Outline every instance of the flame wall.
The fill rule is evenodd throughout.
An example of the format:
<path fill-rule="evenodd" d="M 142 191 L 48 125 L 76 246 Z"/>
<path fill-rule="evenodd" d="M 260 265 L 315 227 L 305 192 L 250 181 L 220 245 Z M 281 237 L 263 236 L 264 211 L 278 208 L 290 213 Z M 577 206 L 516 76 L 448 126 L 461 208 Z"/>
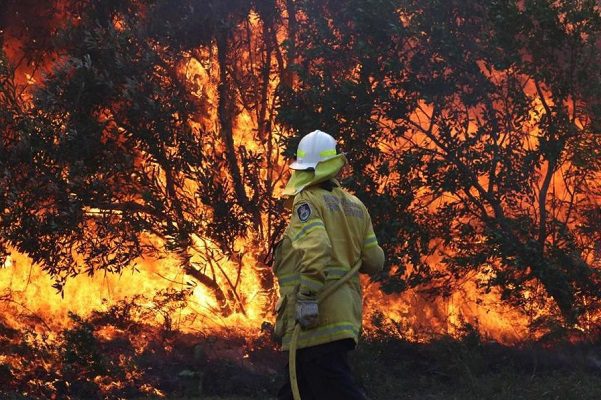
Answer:
<path fill-rule="evenodd" d="M 140 294 L 146 296 L 143 301 L 150 308 L 154 307 L 153 297 L 157 292 L 168 289 L 179 290 L 190 289 L 192 293 L 186 306 L 179 308 L 173 318 L 177 327 L 183 330 L 213 332 L 234 330 L 247 335 L 258 334 L 264 321 L 274 318 L 270 309 L 275 289 L 265 296 L 260 277 L 254 266 L 261 263 L 261 254 L 256 250 L 258 241 L 266 237 L 255 236 L 240 240 L 238 247 L 244 269 L 238 286 L 245 313 L 236 312 L 227 317 L 220 317 L 214 296 L 208 289 L 198 284 L 190 286 L 191 278 L 184 275 L 177 256 L 167 252 L 154 259 L 138 259 L 135 266 L 121 274 L 100 274 L 74 277 L 68 283 L 63 294 L 57 294 L 51 287 L 53 281 L 25 256 L 13 251 L 0 272 L 0 304 L 2 318 L 10 324 L 19 324 L 31 317 L 39 317 L 43 324 L 55 330 L 69 324 L 67 313 L 71 311 L 85 315 L 121 300 L 133 299 Z M 466 324 L 470 324 L 484 336 L 507 344 L 536 337 L 528 328 L 533 318 L 549 310 L 539 309 L 527 314 L 502 302 L 496 290 L 483 295 L 474 277 L 459 284 L 449 296 L 432 298 L 420 289 L 410 289 L 401 294 L 383 294 L 378 284 L 364 280 L 364 292 L 366 331 L 375 335 L 383 331 L 412 340 L 423 341 L 439 334 L 460 335 Z M 186 53 L 182 54 L 178 69 L 186 79 L 191 95 L 203 100 L 204 107 L 191 124 L 194 129 L 212 131 L 219 130 L 218 99 L 219 77 L 215 47 L 198 49 L 208 66 Z M 238 112 L 233 121 L 234 145 L 252 151 L 261 152 L 266 140 L 276 149 L 259 173 L 261 179 L 271 178 L 276 184 L 273 195 L 277 196 L 287 176 L 285 162 L 277 150 L 280 140 L 288 134 L 274 123 L 270 126 L 276 135 L 269 138 L 257 137 L 258 126 L 264 122 L 244 104 L 242 96 L 237 95 Z M 25 93 L 25 101 L 31 100 L 26 94 L 43 81 L 42 72 L 52 66 L 53 60 L 45 60 L 41 65 L 18 62 L 27 52 L 25 44 L 40 39 L 18 32 L 19 20 L 9 21 L 10 16 L 36 8 L 13 2 L 5 11 L 3 48 L 9 58 L 17 67 L 17 83 L 31 87 Z M 40 31 L 56 29 L 65 18 L 60 3 L 47 18 L 36 14 L 23 17 L 47 22 L 39 27 Z M 277 64 L 282 62 L 276 52 L 270 54 L 270 81 L 265 94 L 271 100 L 282 76 L 275 72 Z M 265 30 L 256 14 L 252 11 L 240 29 L 250 29 L 248 41 L 258 40 Z M 229 276 L 236 276 L 238 264 L 230 262 L 215 248 L 221 259 L 220 264 Z M 289 27 L 283 24 L 274 36 L 275 46 L 283 47 Z M 428 106 L 423 103 L 423 109 L 415 114 L 415 123 L 421 123 L 419 113 L 428 113 Z M 399 143 L 383 143 L 381 151 L 391 148 L 398 150 Z M 253 56 L 251 50 L 238 54 L 246 61 Z M 557 190 L 562 190 L 562 181 L 554 180 Z M 162 324 L 161 317 L 157 313 L 157 320 L 148 323 Z M 123 21 L 115 20 L 116 27 L 121 30 Z M 269 223 L 264 215 L 260 224 L 265 226 Z M 189 182 L 190 187 L 203 183 Z M 388 175 L 387 179 L 402 178 Z"/>

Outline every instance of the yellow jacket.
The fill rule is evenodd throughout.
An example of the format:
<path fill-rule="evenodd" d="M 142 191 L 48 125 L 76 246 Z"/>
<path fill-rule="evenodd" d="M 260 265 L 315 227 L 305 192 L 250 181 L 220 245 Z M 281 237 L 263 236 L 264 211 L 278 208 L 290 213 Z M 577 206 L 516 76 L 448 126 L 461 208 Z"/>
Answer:
<path fill-rule="evenodd" d="M 377 241 L 368 211 L 361 201 L 341 188 L 335 180 L 306 187 L 294 197 L 292 217 L 283 238 L 276 248 L 274 255 L 274 271 L 280 287 L 280 299 L 277 306 L 276 335 L 282 339 L 282 349 L 287 351 L 295 323 L 295 309 L 297 294 L 301 292 L 304 297 L 315 297 L 328 281 L 339 279 L 361 259 L 361 273 L 374 274 L 383 270 L 384 254 Z M 359 276 L 354 276 L 348 282 L 327 298 L 319 306 L 319 324 L 316 328 L 301 331 L 298 342 L 298 349 L 348 338 L 358 341 L 361 329 L 362 300 Z"/>

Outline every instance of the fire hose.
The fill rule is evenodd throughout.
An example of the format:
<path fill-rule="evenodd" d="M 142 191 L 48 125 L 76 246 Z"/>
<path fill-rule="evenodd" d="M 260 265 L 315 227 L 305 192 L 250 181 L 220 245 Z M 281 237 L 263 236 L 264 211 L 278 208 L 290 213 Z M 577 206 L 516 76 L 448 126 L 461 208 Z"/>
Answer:
<path fill-rule="evenodd" d="M 296 361 L 297 343 L 301 328 L 300 324 L 296 322 L 289 347 L 289 372 L 291 388 L 294 400 L 301 400 L 298 384 L 296 365 Z M 331 284 L 325 286 L 318 296 L 317 300 L 318 304 L 337 290 L 349 280 L 354 275 L 358 272 L 361 266 L 361 260 L 359 260 L 343 277 L 335 281 Z"/>

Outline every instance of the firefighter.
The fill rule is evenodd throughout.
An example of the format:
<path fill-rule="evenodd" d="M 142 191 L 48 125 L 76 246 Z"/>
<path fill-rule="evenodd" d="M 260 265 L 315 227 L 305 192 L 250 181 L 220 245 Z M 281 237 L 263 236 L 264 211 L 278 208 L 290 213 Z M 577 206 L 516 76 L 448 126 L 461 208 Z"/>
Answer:
<path fill-rule="evenodd" d="M 296 161 L 289 166 L 293 170 L 283 194 L 291 197 L 291 219 L 282 239 L 274 250 L 274 270 L 280 289 L 275 330 L 275 337 L 281 339 L 282 350 L 288 350 L 295 323 L 299 323 L 302 329 L 297 341 L 297 376 L 302 400 L 343 400 L 366 399 L 353 379 L 347 360 L 347 353 L 355 347 L 360 336 L 362 316 L 362 300 L 359 276 L 356 275 L 318 305 L 317 296 L 327 283 L 341 278 L 361 259 L 360 272 L 373 275 L 383 270 L 384 254 L 376 238 L 368 211 L 360 200 L 343 189 L 335 178 L 347 161 L 344 154 L 337 153 L 335 139 L 327 133 L 317 130 L 303 137 L 298 146 Z M 278 394 L 278 399 L 293 399 L 290 383 L 288 378 Z"/>

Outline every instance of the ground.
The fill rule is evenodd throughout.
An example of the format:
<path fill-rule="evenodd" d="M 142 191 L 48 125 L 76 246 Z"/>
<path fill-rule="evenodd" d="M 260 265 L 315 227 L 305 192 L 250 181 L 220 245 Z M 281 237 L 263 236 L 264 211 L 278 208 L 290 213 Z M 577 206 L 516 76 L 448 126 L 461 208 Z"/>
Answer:
<path fill-rule="evenodd" d="M 74 325 L 55 339 L 0 326 L 0 400 L 62 399 L 77 400 L 159 400 L 272 400 L 280 385 L 287 356 L 276 349 L 268 333 L 257 337 L 187 334 L 123 322 L 118 318 L 103 314 L 89 319 L 74 318 Z M 365 338 L 350 356 L 350 362 L 357 380 L 373 400 L 527 400 L 552 399 L 601 400 L 601 338 L 582 338 L 558 337 L 531 342 L 504 345 L 484 339 L 474 329 L 467 329 L 461 337 L 434 337 L 429 343 L 416 343 L 384 332 Z M 112 329 L 110 336 L 106 334 L 107 326 Z M 152 396 L 160 391 L 165 397 Z"/>
<path fill-rule="evenodd" d="M 536 400 L 542 399 L 556 400 L 601 400 L 601 347 L 598 342 L 578 343 L 526 343 L 514 346 L 505 346 L 492 342 L 484 342 L 477 336 L 469 335 L 460 339 L 442 338 L 427 344 L 415 344 L 396 339 L 387 339 L 363 343 L 351 356 L 351 362 L 358 379 L 373 400 Z M 245 397 L 173 397 L 168 400 L 259 400 L 274 399 L 273 394 L 276 388 L 275 379 L 273 384 L 263 393 Z"/>
<path fill-rule="evenodd" d="M 497 373 L 480 377 L 470 384 L 446 385 L 438 383 L 432 383 L 429 387 L 425 381 L 417 384 L 425 388 L 410 387 L 407 391 L 403 391 L 398 385 L 392 384 L 388 387 L 381 387 L 372 394 L 371 399 L 376 400 L 465 400 L 537 400 L 541 399 L 558 400 L 597 400 L 601 398 L 601 374 L 585 374 L 581 373 L 561 374 L 551 374 L 544 376 L 521 376 L 504 373 Z M 175 397 L 168 400 L 265 400 L 276 399 L 273 397 L 264 398 L 259 397 Z M 399 391 L 389 391 L 393 388 Z"/>

